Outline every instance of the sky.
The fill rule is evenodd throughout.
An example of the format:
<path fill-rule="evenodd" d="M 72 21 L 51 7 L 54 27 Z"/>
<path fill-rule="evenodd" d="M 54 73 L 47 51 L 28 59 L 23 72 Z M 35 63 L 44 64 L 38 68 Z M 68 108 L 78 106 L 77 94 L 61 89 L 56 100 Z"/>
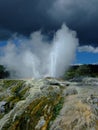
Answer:
<path fill-rule="evenodd" d="M 49 1 L 43 0 L 9 0 L 11 1 L 5 0 L 0 0 L 0 46 L 3 46 L 7 44 L 7 41 L 16 35 L 23 38 L 28 38 L 32 32 L 39 30 L 42 30 L 42 33 L 47 36 L 47 34 L 50 38 L 53 36 L 54 32 L 58 30 L 64 22 L 71 30 L 75 30 L 77 32 L 77 36 L 79 40 L 79 46 L 76 53 L 76 58 L 74 62 L 76 64 L 98 63 L 98 12 L 98 0 L 47 0 Z M 18 42 L 14 40 L 15 44 Z"/>
<path fill-rule="evenodd" d="M 74 64 L 98 64 L 98 53 L 84 52 L 77 52 L 75 62 L 74 60 Z"/>

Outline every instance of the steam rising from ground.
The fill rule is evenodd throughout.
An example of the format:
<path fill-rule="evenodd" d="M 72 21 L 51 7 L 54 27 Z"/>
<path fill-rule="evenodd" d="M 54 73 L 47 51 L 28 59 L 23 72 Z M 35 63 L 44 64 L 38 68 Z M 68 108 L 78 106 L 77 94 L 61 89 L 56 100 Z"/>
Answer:
<path fill-rule="evenodd" d="M 25 40 L 18 39 L 19 45 L 15 44 L 12 40 L 9 40 L 7 45 L 6 46 L 2 48 L 1 52 L 2 54 L 0 57 L 0 64 L 3 64 L 11 73 L 11 78 L 29 78 L 33 77 L 36 78 L 48 76 L 54 77 L 58 77 L 62 76 L 65 71 L 73 60 L 75 56 L 75 52 L 78 45 L 78 39 L 76 38 L 76 34 L 75 32 L 70 30 L 64 23 L 61 28 L 55 34 L 52 41 L 51 42 L 43 40 L 46 37 L 40 33 L 42 32 L 40 31 L 39 31 L 32 33 L 29 39 L 25 39 Z"/>

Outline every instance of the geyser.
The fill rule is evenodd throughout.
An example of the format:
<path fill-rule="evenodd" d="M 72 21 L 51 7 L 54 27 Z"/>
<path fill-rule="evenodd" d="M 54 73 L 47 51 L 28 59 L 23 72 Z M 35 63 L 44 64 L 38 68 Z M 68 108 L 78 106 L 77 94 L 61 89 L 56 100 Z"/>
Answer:
<path fill-rule="evenodd" d="M 67 69 L 68 67 L 75 57 L 75 52 L 78 45 L 78 40 L 76 37 L 76 33 L 75 31 L 71 31 L 64 23 L 61 28 L 55 33 L 52 42 L 43 40 L 45 36 L 42 35 L 40 31 L 35 32 L 31 34 L 29 39 L 23 39 L 17 38 L 17 43 L 13 43 L 16 41 L 14 40 L 8 40 L 8 42 L 6 46 L 2 48 L 1 49 L 0 64 L 3 64 L 11 73 L 11 78 L 32 78 L 30 77 L 38 78 L 47 76 L 54 77 L 58 77 L 62 76 Z"/>

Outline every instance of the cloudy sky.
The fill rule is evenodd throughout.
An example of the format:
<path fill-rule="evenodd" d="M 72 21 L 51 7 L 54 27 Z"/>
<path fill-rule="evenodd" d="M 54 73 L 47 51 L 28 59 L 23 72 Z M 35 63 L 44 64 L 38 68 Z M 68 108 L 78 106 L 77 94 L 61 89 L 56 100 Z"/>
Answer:
<path fill-rule="evenodd" d="M 98 63 L 98 12 L 98 0 L 47 0 L 49 1 L 43 0 L 13 0 L 7 1 L 9 0 L 0 0 L 0 44 L 1 46 L 5 45 L 8 39 L 17 34 L 18 35 L 23 37 L 27 37 L 34 31 L 39 30 L 41 29 L 43 33 L 51 37 L 56 30 L 61 27 L 62 23 L 66 23 L 69 28 L 76 31 L 77 32 L 77 36 L 79 39 L 79 46 L 77 50 L 77 55 L 75 63 Z"/>

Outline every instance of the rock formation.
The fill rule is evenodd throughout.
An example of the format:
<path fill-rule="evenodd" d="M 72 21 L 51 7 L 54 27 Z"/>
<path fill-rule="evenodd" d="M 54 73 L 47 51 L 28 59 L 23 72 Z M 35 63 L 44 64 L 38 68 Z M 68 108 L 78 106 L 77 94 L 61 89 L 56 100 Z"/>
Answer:
<path fill-rule="evenodd" d="M 0 130 L 98 130 L 98 79 L 96 78 L 82 78 L 80 82 L 72 81 L 64 81 L 59 79 L 49 78 L 45 78 L 43 79 L 39 79 L 17 80 L 0 80 Z"/>

